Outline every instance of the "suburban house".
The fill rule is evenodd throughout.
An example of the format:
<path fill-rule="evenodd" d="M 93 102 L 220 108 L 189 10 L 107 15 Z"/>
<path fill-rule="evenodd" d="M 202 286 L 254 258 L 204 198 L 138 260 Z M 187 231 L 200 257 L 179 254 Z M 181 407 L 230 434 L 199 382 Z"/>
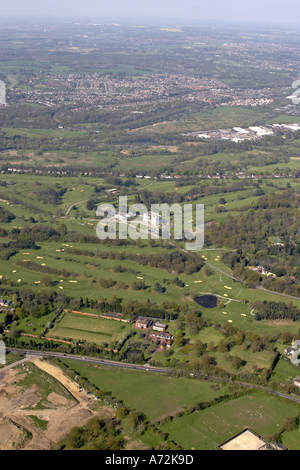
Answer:
<path fill-rule="evenodd" d="M 162 331 L 166 330 L 167 326 L 166 324 L 163 324 L 157 321 L 153 326 L 153 330 L 158 331 Z"/>
<path fill-rule="evenodd" d="M 283 246 L 285 245 L 281 242 L 280 238 L 276 237 L 273 237 L 273 245 L 276 246 Z"/>
<path fill-rule="evenodd" d="M 296 351 L 296 348 L 290 347 L 289 347 L 284 350 L 284 354 L 290 356 Z"/>
<path fill-rule="evenodd" d="M 300 388 L 300 376 L 296 376 L 293 380 L 293 385 L 294 385 Z"/>
<path fill-rule="evenodd" d="M 294 340 L 291 347 L 287 348 L 284 350 L 284 354 L 288 355 L 291 361 L 294 365 L 299 365 L 300 363 L 300 340 Z"/>
<path fill-rule="evenodd" d="M 140 329 L 145 329 L 151 326 L 153 322 L 152 321 L 151 319 L 143 317 L 138 317 L 135 321 L 135 326 Z"/>
<path fill-rule="evenodd" d="M 165 331 L 152 331 L 149 333 L 149 337 L 152 341 L 157 342 L 158 342 L 162 345 L 168 348 L 170 348 L 172 344 L 173 340 L 173 338 L 170 334 Z"/>
<path fill-rule="evenodd" d="M 10 300 L 6 300 L 8 301 L 1 299 L 0 300 L 0 306 L 6 307 L 10 307 L 12 306 L 14 302 Z"/>

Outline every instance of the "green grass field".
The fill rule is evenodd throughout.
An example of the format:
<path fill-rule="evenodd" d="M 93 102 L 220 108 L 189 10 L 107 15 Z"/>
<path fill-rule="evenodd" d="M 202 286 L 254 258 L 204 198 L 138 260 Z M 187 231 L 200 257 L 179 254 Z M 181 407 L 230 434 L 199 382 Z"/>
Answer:
<path fill-rule="evenodd" d="M 95 367 L 87 367 L 77 361 L 63 360 L 67 365 L 86 377 L 92 383 L 101 389 L 107 391 L 111 391 L 113 396 L 122 401 L 124 405 L 139 412 L 143 412 L 150 420 L 155 421 L 169 415 L 174 414 L 201 401 L 208 401 L 213 398 L 227 393 L 227 386 L 221 386 L 219 390 L 214 391 L 211 387 L 213 383 L 200 382 L 194 379 L 178 378 L 172 378 L 165 375 L 161 375 L 142 371 L 132 371 L 103 366 Z"/>
<path fill-rule="evenodd" d="M 65 312 L 50 333 L 51 337 L 66 338 L 72 338 L 72 340 L 83 341 L 100 345 L 113 342 L 118 341 L 130 331 L 132 325 L 102 318 L 87 317 L 82 315 L 71 313 L 67 313 Z"/>
<path fill-rule="evenodd" d="M 206 409 L 189 415 L 176 418 L 171 422 L 161 426 L 161 429 L 185 449 L 206 450 L 214 450 L 222 443 L 234 436 L 248 427 L 252 429 L 267 440 L 279 430 L 287 416 L 291 417 L 299 414 L 299 406 L 286 402 L 270 396 L 265 396 L 261 394 L 254 393 L 239 398 L 218 404 Z M 299 436 L 299 429 L 295 434 Z M 291 438 L 288 443 L 292 445 Z"/>

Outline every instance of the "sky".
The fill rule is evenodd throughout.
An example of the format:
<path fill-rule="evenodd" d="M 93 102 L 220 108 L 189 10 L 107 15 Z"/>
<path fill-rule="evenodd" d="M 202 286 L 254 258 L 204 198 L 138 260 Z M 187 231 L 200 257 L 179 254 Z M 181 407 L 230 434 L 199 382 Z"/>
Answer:
<path fill-rule="evenodd" d="M 300 15 L 300 0 L 250 0 L 246 1 L 240 0 L 134 0 L 8 0 L 1 5 L 1 17 L 23 16 L 30 17 L 54 17 L 58 18 L 73 17 L 83 17 L 99 19 L 104 18 L 141 18 L 178 20 L 190 20 L 203 21 L 203 20 L 251 22 L 298 24 Z"/>

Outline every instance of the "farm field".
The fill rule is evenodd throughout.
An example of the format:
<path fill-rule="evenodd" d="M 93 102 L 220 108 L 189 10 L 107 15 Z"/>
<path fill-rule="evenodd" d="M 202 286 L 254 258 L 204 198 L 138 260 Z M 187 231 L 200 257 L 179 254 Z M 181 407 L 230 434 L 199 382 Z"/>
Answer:
<path fill-rule="evenodd" d="M 224 394 L 228 392 L 228 387 L 208 382 L 200 382 L 196 380 L 185 378 L 173 378 L 166 375 L 162 375 L 141 371 L 130 371 L 103 366 L 87 367 L 80 363 L 69 360 L 63 360 L 67 365 L 81 374 L 85 374 L 89 381 L 100 388 L 112 392 L 112 395 L 123 402 L 125 406 L 138 411 L 142 410 L 151 421 L 156 421 L 170 415 L 174 415 L 178 412 L 195 405 L 201 401 L 207 401 Z"/>
<path fill-rule="evenodd" d="M 100 318 L 88 317 L 81 315 L 65 312 L 58 322 L 56 322 L 55 326 L 51 331 L 51 336 L 55 337 L 68 339 L 70 334 L 71 341 L 72 340 L 80 341 L 81 340 L 99 345 L 106 343 L 119 342 L 130 330 L 130 324 L 127 324 L 116 321 Z"/>
<path fill-rule="evenodd" d="M 221 444 L 242 431 L 246 428 L 252 429 L 269 442 L 271 436 L 277 432 L 283 424 L 286 417 L 293 417 L 299 415 L 299 407 L 270 396 L 265 396 L 260 394 L 250 393 L 251 394 L 239 398 L 215 405 L 203 410 L 194 412 L 192 414 L 173 419 L 172 422 L 164 424 L 161 428 L 164 432 L 168 432 L 172 438 L 176 440 L 184 449 L 207 450 L 214 450 Z M 294 436 L 289 437 L 289 432 L 284 433 L 284 442 L 289 444 L 292 451 L 295 444 L 295 437 L 299 435 L 299 429 L 294 432 Z M 297 449 L 296 445 L 293 449 Z"/>

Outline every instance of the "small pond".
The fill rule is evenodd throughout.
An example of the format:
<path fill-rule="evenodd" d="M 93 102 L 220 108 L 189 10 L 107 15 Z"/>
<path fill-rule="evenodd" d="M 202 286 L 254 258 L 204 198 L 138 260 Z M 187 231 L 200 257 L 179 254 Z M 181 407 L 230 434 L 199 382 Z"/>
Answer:
<path fill-rule="evenodd" d="M 195 298 L 195 302 L 199 305 L 205 308 L 214 308 L 217 306 L 218 300 L 216 296 L 207 294 L 208 295 L 203 295 Z"/>

